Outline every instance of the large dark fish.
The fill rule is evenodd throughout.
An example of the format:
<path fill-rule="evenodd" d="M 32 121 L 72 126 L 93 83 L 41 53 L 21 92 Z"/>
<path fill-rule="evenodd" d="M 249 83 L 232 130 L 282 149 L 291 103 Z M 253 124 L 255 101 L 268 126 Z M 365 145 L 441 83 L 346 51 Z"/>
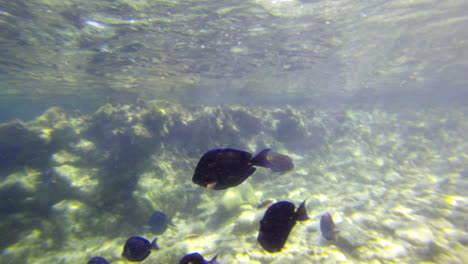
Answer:
<path fill-rule="evenodd" d="M 147 240 L 141 237 L 133 236 L 127 240 L 123 250 L 122 256 L 128 260 L 133 262 L 137 262 L 142 261 L 148 257 L 152 250 L 156 250 L 160 248 L 157 245 L 157 237 L 151 243 Z"/>
<path fill-rule="evenodd" d="M 294 169 L 294 164 L 292 158 L 286 155 L 274 152 L 269 152 L 267 156 L 267 160 L 273 165 L 270 168 L 272 171 L 277 172 L 280 174 L 284 174 Z"/>
<path fill-rule="evenodd" d="M 248 152 L 229 148 L 223 149 L 214 149 L 209 151 L 202 156 L 197 165 L 192 180 L 195 183 L 201 186 L 211 189 L 220 190 L 239 185 L 246 179 L 255 172 L 256 168 L 253 166 L 271 167 L 271 163 L 267 159 L 267 154 L 269 149 L 262 150 L 259 154 L 252 158 L 252 154 Z"/>
<path fill-rule="evenodd" d="M 335 225 L 331 216 L 330 213 L 327 212 L 321 216 L 320 223 L 320 229 L 323 237 L 328 240 L 335 240 L 335 234 L 339 232 L 335 230 Z"/>
<path fill-rule="evenodd" d="M 196 252 L 194 253 L 188 254 L 183 257 L 179 262 L 179 264 L 217 264 L 218 262 L 216 261 L 217 255 L 212 258 L 212 259 L 208 261 L 204 259 L 202 255 Z"/>
<path fill-rule="evenodd" d="M 97 257 L 92 257 L 88 262 L 87 264 L 109 264 L 109 262 L 105 259 L 103 257 L 95 256 Z"/>
<path fill-rule="evenodd" d="M 305 200 L 295 212 L 295 206 L 291 202 L 285 201 L 280 201 L 270 206 L 266 211 L 264 216 L 260 222 L 259 234 L 257 240 L 263 248 L 269 252 L 277 252 L 281 250 L 285 243 L 288 237 L 290 232 L 297 221 L 303 221 L 309 219 L 305 207 Z"/>

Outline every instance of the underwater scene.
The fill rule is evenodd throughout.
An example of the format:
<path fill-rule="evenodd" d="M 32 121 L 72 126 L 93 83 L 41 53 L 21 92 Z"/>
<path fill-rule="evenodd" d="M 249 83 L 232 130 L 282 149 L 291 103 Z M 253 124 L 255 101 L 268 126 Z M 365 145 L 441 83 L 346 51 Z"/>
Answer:
<path fill-rule="evenodd" d="M 99 0 L 0 0 L 0 263 L 114 264 L 135 263 L 181 264 L 396 263 L 468 263 L 468 0 Z"/>

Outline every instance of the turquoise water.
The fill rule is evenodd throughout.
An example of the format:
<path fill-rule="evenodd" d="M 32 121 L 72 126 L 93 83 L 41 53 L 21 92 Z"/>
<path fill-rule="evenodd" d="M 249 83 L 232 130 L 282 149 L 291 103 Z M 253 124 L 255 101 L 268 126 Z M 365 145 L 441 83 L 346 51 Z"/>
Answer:
<path fill-rule="evenodd" d="M 467 62 L 466 1 L 258 1 L 17 1 L 0 4 L 0 79 L 0 232 L 0 263 L 86 263 L 92 256 L 102 256 L 112 263 L 129 263 L 121 255 L 125 241 L 131 236 L 141 236 L 150 240 L 154 238 L 147 220 L 155 210 L 164 211 L 174 224 L 158 237 L 159 248 L 141 263 L 177 263 L 186 254 L 199 251 L 208 260 L 217 254 L 221 263 L 467 263 L 468 171 Z M 262 167 L 240 185 L 226 190 L 208 190 L 191 182 L 197 161 L 207 150 L 227 147 L 257 153 L 266 147 L 289 156 L 294 160 L 295 170 L 281 175 Z M 304 199 L 310 219 L 296 223 L 280 253 L 268 253 L 257 242 L 259 223 L 267 208 L 257 208 L 265 200 L 293 202 L 297 207 Z M 335 241 L 323 240 L 319 226 L 320 216 L 326 212 L 331 214 L 339 232 Z"/>

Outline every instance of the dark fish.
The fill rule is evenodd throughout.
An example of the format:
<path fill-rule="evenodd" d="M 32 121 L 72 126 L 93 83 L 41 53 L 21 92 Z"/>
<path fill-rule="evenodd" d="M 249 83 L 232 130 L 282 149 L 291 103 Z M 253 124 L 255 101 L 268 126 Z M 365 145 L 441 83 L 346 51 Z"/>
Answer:
<path fill-rule="evenodd" d="M 294 168 L 294 164 L 292 158 L 286 155 L 274 152 L 270 152 L 269 154 L 268 152 L 267 160 L 273 165 L 269 168 L 273 171 L 282 174 L 283 174 L 293 170 Z"/>
<path fill-rule="evenodd" d="M 102 257 L 96 256 L 92 258 L 91 258 L 88 262 L 87 264 L 109 264 L 109 262 L 105 259 Z"/>
<path fill-rule="evenodd" d="M 169 224 L 171 224 L 169 218 L 163 212 L 159 211 L 155 211 L 150 217 L 148 221 L 148 225 L 149 225 L 151 230 L 155 235 L 159 235 L 164 233 L 168 227 Z"/>
<path fill-rule="evenodd" d="M 327 212 L 321 216 L 320 223 L 320 227 L 322 235 L 325 239 L 330 240 L 335 240 L 335 234 L 339 232 L 335 230 L 335 225 L 330 214 Z"/>
<path fill-rule="evenodd" d="M 239 185 L 251 175 L 255 172 L 256 168 L 253 166 L 271 167 L 271 165 L 267 158 L 268 149 L 263 150 L 253 158 L 251 153 L 234 149 L 227 148 L 225 149 L 214 149 L 209 151 L 202 156 L 197 165 L 192 181 L 201 186 L 211 189 L 220 190 Z"/>
<path fill-rule="evenodd" d="M 179 264 L 217 264 L 218 262 L 216 261 L 217 255 L 212 258 L 212 259 L 208 261 L 204 259 L 202 255 L 196 252 L 184 256 L 179 262 Z"/>
<path fill-rule="evenodd" d="M 129 238 L 126 242 L 122 255 L 125 258 L 130 261 L 136 262 L 143 261 L 151 252 L 151 250 L 155 250 L 160 248 L 157 245 L 157 238 L 154 239 L 151 243 L 147 240 L 141 237 L 135 236 Z"/>
<path fill-rule="evenodd" d="M 270 206 L 266 211 L 264 216 L 260 222 L 259 234 L 257 240 L 263 248 L 269 252 L 277 252 L 281 250 L 285 243 L 288 237 L 290 232 L 297 221 L 303 221 L 309 219 L 305 207 L 305 201 L 301 203 L 301 204 L 295 212 L 295 205 L 287 201 L 280 201 Z"/>

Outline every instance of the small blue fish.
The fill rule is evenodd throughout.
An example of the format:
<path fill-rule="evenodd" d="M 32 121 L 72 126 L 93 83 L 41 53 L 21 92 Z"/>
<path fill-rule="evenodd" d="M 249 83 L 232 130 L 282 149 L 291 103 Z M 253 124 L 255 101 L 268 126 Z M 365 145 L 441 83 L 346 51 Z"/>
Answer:
<path fill-rule="evenodd" d="M 339 232 L 335 230 L 335 225 L 331 216 L 330 213 L 327 212 L 321 216 L 320 225 L 321 232 L 323 237 L 328 240 L 335 240 L 335 234 Z"/>
<path fill-rule="evenodd" d="M 159 235 L 164 233 L 168 227 L 169 224 L 172 225 L 166 214 L 160 211 L 155 211 L 150 217 L 148 221 L 148 225 L 149 225 L 151 230 L 155 235 Z"/>
<path fill-rule="evenodd" d="M 217 264 L 218 262 L 216 261 L 217 255 L 212 258 L 212 259 L 208 261 L 204 259 L 202 255 L 196 252 L 184 256 L 179 262 L 179 264 Z"/>
<path fill-rule="evenodd" d="M 109 262 L 105 259 L 102 257 L 97 256 L 93 257 L 89 260 L 87 264 L 109 264 Z"/>
<path fill-rule="evenodd" d="M 130 261 L 137 262 L 142 261 L 148 257 L 151 252 L 151 250 L 155 250 L 159 249 L 157 242 L 157 237 L 151 243 L 147 240 L 141 237 L 134 236 L 129 238 L 126 242 L 122 255 L 125 258 Z"/>

